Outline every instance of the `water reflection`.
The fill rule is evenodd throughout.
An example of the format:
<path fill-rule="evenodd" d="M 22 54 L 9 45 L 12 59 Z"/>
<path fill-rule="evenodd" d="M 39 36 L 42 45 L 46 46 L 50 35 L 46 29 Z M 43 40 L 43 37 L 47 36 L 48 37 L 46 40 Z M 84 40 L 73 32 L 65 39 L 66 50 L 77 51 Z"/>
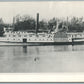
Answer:
<path fill-rule="evenodd" d="M 66 46 L 68 45 L 57 45 L 59 46 L 54 46 L 54 51 L 72 51 L 73 46 L 71 45 Z"/>
<path fill-rule="evenodd" d="M 23 46 L 23 53 L 27 53 L 27 46 Z"/>
<path fill-rule="evenodd" d="M 71 51 L 83 51 L 84 49 L 84 45 L 57 45 L 53 46 L 22 46 L 23 50 L 22 49 L 23 53 L 27 54 L 32 55 L 32 54 L 35 55 L 35 54 L 38 55 L 44 52 L 44 55 L 46 51 L 47 53 L 50 52 L 54 52 L 52 51 L 56 52 L 60 51 L 59 52 L 65 51 L 63 52 L 68 51 L 66 52 Z M 15 50 L 17 49 L 13 48 L 13 53 L 17 52 Z M 18 53 L 22 53 L 21 51 Z"/>
<path fill-rule="evenodd" d="M 39 61 L 40 57 L 38 57 L 39 55 L 39 51 L 40 53 L 39 48 L 38 46 L 33 46 L 36 48 L 32 49 L 34 47 L 30 46 L 32 47 L 27 46 L 23 46 L 23 53 L 29 55 L 27 54 L 31 55 L 33 54 L 35 55 L 34 58 L 35 63 L 37 61 Z M 29 52 L 28 53 L 28 51 L 29 51 Z M 32 52 L 32 53 L 31 54 L 31 52 Z M 34 54 L 34 53 L 35 53 L 36 54 Z"/>
<path fill-rule="evenodd" d="M 84 72 L 84 68 L 82 67 L 84 64 L 84 45 L 57 45 L 53 46 L 0 46 L 0 72 L 77 72 L 81 71 Z M 73 68 L 74 66 L 74 70 Z"/>

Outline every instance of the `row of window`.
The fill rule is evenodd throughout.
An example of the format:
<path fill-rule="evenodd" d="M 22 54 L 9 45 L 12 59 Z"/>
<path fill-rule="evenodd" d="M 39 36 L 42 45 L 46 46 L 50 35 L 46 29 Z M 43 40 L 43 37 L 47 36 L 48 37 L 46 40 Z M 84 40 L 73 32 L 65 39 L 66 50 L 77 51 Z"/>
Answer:
<path fill-rule="evenodd" d="M 77 34 L 73 35 L 67 35 L 69 36 L 73 36 L 71 37 L 76 36 L 74 37 L 79 36 L 84 36 L 81 34 Z"/>
<path fill-rule="evenodd" d="M 11 34 L 15 34 L 13 33 L 18 34 L 25 33 L 23 34 L 27 33 L 25 34 L 37 35 L 35 33 L 23 32 L 11 32 Z M 47 33 L 40 34 L 42 33 L 38 33 L 38 35 L 43 35 Z"/>
<path fill-rule="evenodd" d="M 41 40 L 39 41 L 45 40 L 45 39 L 38 39 Z M 52 39 L 46 39 L 46 40 L 54 40 Z M 37 39 L 33 39 L 36 41 Z M 20 40 L 22 39 L 17 39 L 19 40 Z M 6 39 L 9 40 L 11 39 Z M 16 39 L 12 39 L 15 40 L 16 40 Z M 32 39 L 27 39 L 30 40 Z"/>
<path fill-rule="evenodd" d="M 17 35 L 11 35 L 14 37 L 16 37 Z M 26 37 L 29 35 L 27 35 L 25 35 L 23 36 Z M 22 35 L 18 35 L 20 38 Z M 32 35 L 31 35 L 28 36 L 30 37 L 32 37 Z M 10 34 L 9 37 L 11 37 L 11 36 Z M 43 37 L 45 37 L 44 35 Z M 33 36 L 34 36 L 34 35 L 33 34 Z M 39 36 L 38 35 L 38 37 L 39 37 Z"/>
<path fill-rule="evenodd" d="M 27 32 L 9 32 L 12 33 L 18 33 L 16 34 L 21 33 L 29 33 Z"/>

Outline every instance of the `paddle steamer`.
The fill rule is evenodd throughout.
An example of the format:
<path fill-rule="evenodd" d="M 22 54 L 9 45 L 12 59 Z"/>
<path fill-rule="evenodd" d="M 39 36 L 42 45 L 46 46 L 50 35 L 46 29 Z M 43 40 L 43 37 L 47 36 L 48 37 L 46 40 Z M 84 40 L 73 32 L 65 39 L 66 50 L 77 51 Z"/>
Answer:
<path fill-rule="evenodd" d="M 21 31 L 6 31 L 6 28 L 4 28 L 4 32 L 5 32 L 3 36 L 4 37 L 0 37 L 0 45 L 52 45 L 61 44 L 59 45 L 64 44 L 62 45 L 71 44 L 80 43 L 84 43 L 84 33 L 83 32 L 81 33 L 82 32 L 78 33 L 71 33 L 59 31 L 58 30 L 59 23 L 57 22 L 56 28 L 54 32 L 48 33 L 43 32 L 39 33 L 38 30 L 39 18 L 39 14 L 37 14 L 37 25 L 36 32 L 35 33 L 31 32 Z"/>

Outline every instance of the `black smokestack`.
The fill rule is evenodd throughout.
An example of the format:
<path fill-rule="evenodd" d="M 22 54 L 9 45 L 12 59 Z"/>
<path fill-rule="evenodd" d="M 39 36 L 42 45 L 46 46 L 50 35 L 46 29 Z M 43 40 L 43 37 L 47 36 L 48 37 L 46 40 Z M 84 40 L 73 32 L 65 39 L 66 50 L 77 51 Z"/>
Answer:
<path fill-rule="evenodd" d="M 13 17 L 13 30 L 15 27 L 15 17 Z"/>
<path fill-rule="evenodd" d="M 39 13 L 37 13 L 37 18 L 36 29 L 36 34 L 38 32 L 39 26 Z"/>

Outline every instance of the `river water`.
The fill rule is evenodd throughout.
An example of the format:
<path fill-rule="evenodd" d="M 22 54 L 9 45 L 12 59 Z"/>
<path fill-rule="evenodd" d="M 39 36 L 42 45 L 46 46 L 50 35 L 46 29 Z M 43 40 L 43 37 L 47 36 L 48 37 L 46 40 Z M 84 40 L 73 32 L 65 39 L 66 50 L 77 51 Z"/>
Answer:
<path fill-rule="evenodd" d="M 58 72 L 84 72 L 84 45 L 72 45 L 74 46 L 70 45 L 56 45 L 54 46 L 0 46 L 0 73 L 13 73 L 11 72 L 20 73 L 38 73 L 45 72 L 43 73 L 51 72 L 49 73 Z"/>

